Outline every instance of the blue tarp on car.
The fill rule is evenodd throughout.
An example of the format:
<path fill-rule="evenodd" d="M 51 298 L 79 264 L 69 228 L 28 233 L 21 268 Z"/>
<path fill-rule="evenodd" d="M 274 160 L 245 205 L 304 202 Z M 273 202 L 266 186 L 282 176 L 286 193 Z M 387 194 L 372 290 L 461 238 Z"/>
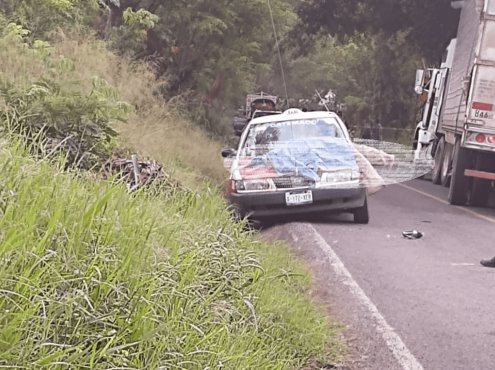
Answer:
<path fill-rule="evenodd" d="M 335 139 L 310 139 L 298 140 L 282 143 L 277 143 L 277 146 L 264 155 L 253 158 L 248 167 L 271 167 L 276 171 L 278 176 L 292 175 L 296 173 L 300 176 L 317 181 L 321 180 L 318 174 L 318 169 L 324 169 L 328 171 L 342 169 L 358 169 L 358 167 L 352 146 L 344 139 L 337 138 Z"/>

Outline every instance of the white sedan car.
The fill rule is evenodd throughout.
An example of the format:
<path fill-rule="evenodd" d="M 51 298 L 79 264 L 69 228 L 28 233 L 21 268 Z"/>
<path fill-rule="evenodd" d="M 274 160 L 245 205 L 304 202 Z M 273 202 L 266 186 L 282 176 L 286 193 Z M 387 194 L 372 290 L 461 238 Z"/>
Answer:
<path fill-rule="evenodd" d="M 259 220 L 270 219 L 285 215 L 338 213 L 349 212 L 353 214 L 355 223 L 368 223 L 369 219 L 366 189 L 360 185 L 361 175 L 352 142 L 345 126 L 337 114 L 330 112 L 303 112 L 297 109 L 290 109 L 280 114 L 252 119 L 243 132 L 237 149 L 223 149 L 222 157 L 232 159 L 228 188 L 229 200 L 242 218 L 246 217 Z"/>

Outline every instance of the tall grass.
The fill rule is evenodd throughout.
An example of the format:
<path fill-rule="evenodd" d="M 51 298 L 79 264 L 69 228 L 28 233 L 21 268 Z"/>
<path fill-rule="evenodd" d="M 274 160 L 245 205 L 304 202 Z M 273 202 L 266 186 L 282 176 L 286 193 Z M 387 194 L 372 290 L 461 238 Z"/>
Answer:
<path fill-rule="evenodd" d="M 8 38 L 0 38 L 0 79 L 20 84 L 29 84 L 42 78 L 53 78 L 65 90 L 89 94 L 95 77 L 102 79 L 114 88 L 120 99 L 130 103 L 134 108 L 134 112 L 130 114 L 126 123 L 115 123 L 115 127 L 121 135 L 121 142 L 133 148 L 144 156 L 149 156 L 164 163 L 175 176 L 191 185 L 199 179 L 207 178 L 218 184 L 227 176 L 220 159 L 220 142 L 207 137 L 204 133 L 182 117 L 179 102 L 166 102 L 158 93 L 162 84 L 167 81 L 157 81 L 148 67 L 143 64 L 131 62 L 108 51 L 104 43 L 90 37 L 73 36 L 69 37 L 60 31 L 56 41 L 49 47 L 34 48 Z M 195 174 L 191 180 L 191 173 Z"/>
<path fill-rule="evenodd" d="M 165 193 L 157 198 L 143 193 L 129 195 L 123 186 L 86 180 L 83 175 L 63 174 L 48 164 L 27 159 L 21 147 L 9 148 L 3 144 L 0 152 L 0 367 L 34 369 L 197 369 L 214 368 L 237 369 L 299 369 L 311 356 L 334 362 L 339 347 L 328 350 L 334 334 L 328 327 L 325 318 L 304 296 L 308 281 L 306 275 L 297 269 L 284 248 L 264 245 L 242 231 L 242 225 L 232 224 L 219 195 L 207 189 L 200 195 L 192 193 Z"/>

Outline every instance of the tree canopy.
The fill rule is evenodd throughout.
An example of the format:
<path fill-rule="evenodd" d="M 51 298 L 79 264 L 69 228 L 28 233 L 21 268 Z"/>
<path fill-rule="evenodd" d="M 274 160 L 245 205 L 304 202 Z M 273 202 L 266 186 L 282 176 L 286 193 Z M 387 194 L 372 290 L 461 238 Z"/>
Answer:
<path fill-rule="evenodd" d="M 73 32 L 92 31 L 105 40 L 112 49 L 153 66 L 157 77 L 164 81 L 160 93 L 166 98 L 182 102 L 184 109 L 198 124 L 213 134 L 228 134 L 233 111 L 242 104 L 247 93 L 261 90 L 285 96 L 281 65 L 284 69 L 289 96 L 298 99 L 310 98 L 316 90 L 336 92 L 338 100 L 347 106 L 347 117 L 359 124 L 368 121 L 379 121 L 389 126 L 408 127 L 414 123 L 415 97 L 412 89 L 415 67 L 438 62 L 449 39 L 455 35 L 459 12 L 450 8 L 450 0 L 303 0 L 192 0 L 3 0 L 0 9 L 7 19 L 30 30 L 29 39 L 50 39 L 56 30 L 63 29 Z M 282 64 L 278 58 L 272 16 L 280 46 Z"/>
<path fill-rule="evenodd" d="M 312 35 L 322 32 L 326 32 L 340 37 L 360 33 L 376 34 L 382 32 L 386 35 L 392 35 L 398 32 L 405 32 L 407 41 L 418 47 L 423 55 L 431 59 L 439 58 L 449 39 L 455 36 L 459 17 L 459 11 L 452 8 L 449 0 L 356 0 L 305 0 L 298 9 L 299 22 L 292 35 L 308 34 Z"/>

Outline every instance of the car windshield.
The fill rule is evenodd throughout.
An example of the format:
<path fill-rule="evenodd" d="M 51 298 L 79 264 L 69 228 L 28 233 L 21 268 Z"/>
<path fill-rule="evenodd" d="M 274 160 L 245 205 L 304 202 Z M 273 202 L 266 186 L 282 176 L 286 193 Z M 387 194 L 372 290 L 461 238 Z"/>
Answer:
<path fill-rule="evenodd" d="M 316 119 L 294 120 L 264 123 L 252 126 L 249 131 L 240 153 L 241 156 L 250 156 L 261 155 L 279 145 L 284 145 L 291 142 L 304 140 L 309 141 L 320 139 L 334 139 L 336 138 L 345 139 L 344 133 L 334 118 L 320 118 Z"/>

